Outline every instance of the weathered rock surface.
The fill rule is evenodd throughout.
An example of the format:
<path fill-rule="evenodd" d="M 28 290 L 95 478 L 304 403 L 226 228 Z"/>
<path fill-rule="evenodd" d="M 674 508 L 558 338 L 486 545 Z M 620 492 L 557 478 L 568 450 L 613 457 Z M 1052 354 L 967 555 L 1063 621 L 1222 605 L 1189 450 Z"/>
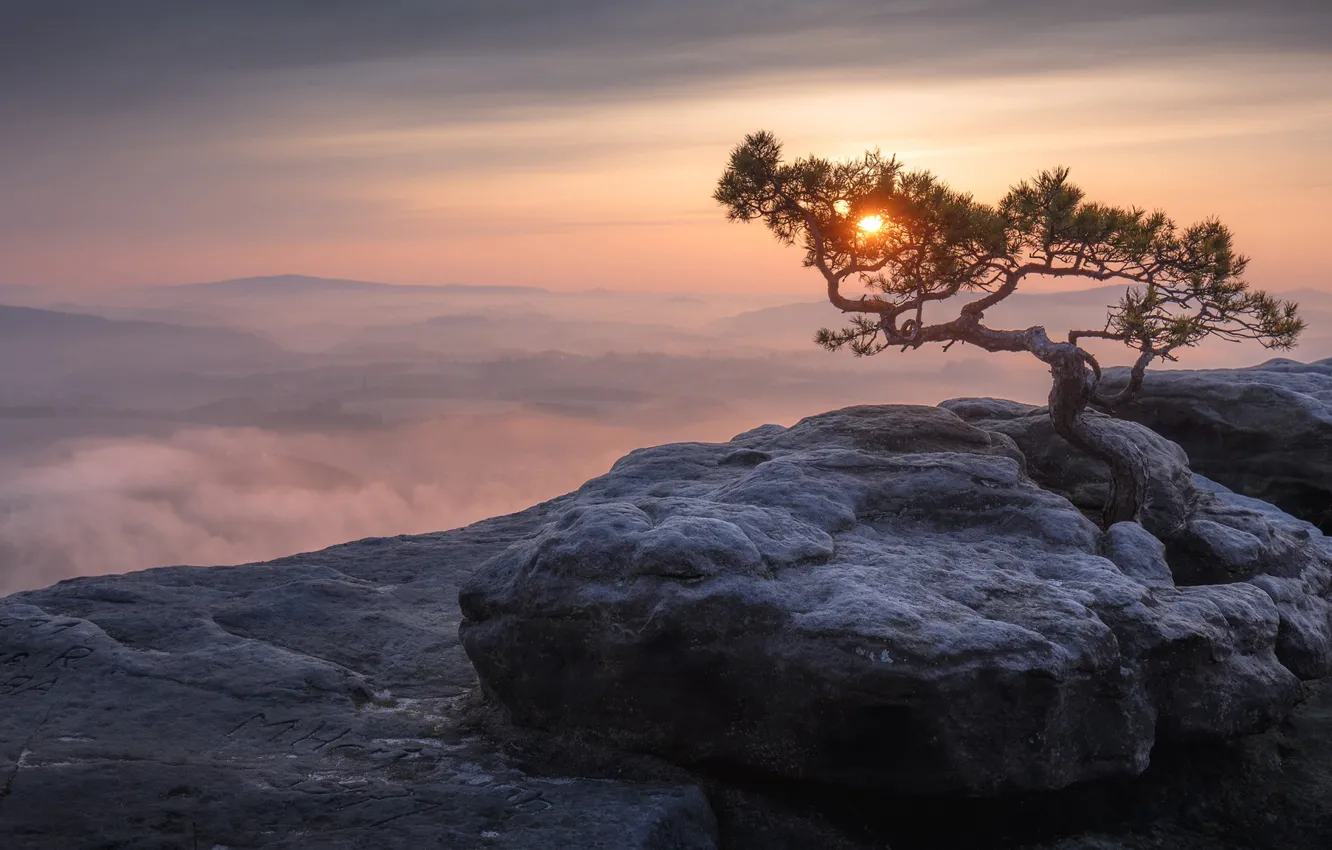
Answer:
<path fill-rule="evenodd" d="M 1018 436 L 970 425 L 944 408 L 855 407 L 807 419 L 789 429 L 766 425 L 723 444 L 679 444 L 636 451 L 551 509 L 536 534 L 497 555 L 462 586 L 463 644 L 487 688 L 520 724 L 596 733 L 622 747 L 659 753 L 672 760 L 851 787 L 973 794 L 1060 788 L 1079 781 L 1139 774 L 1159 741 L 1244 735 L 1270 727 L 1287 715 L 1299 692 L 1299 676 L 1317 675 L 1329 665 L 1327 599 L 1332 547 L 1315 529 L 1205 483 L 1201 489 L 1168 442 L 1153 443 L 1170 461 L 1155 486 L 1168 494 L 1155 527 L 1194 532 L 1226 557 L 1226 583 L 1175 586 L 1165 548 L 1139 527 L 1116 527 L 1103 534 L 1073 503 L 1028 478 Z"/>
<path fill-rule="evenodd" d="M 1161 440 L 1154 491 L 1189 507 L 1167 543 L 1131 523 L 1098 532 L 1074 505 L 1036 482 L 1093 502 L 1096 470 L 1084 461 L 1019 452 L 1031 410 L 975 403 L 988 424 L 978 429 L 939 409 L 883 408 L 841 410 L 787 429 L 765 426 L 722 446 L 668 446 L 636 452 L 574 495 L 449 533 L 355 543 L 258 566 L 166 569 L 78 580 L 0 600 L 0 848 L 576 848 L 691 850 L 1150 848 L 1308 850 L 1332 845 L 1332 689 L 1305 682 L 1306 701 L 1290 713 L 1298 682 L 1327 669 L 1327 541 L 1305 523 L 1180 469 Z M 472 617 L 461 633 L 515 718 L 576 733 L 557 743 L 514 730 L 505 748 L 481 734 L 473 671 L 459 642 L 459 591 Z M 594 739 L 657 751 L 696 764 L 696 775 L 592 747 Z M 773 782 L 771 775 L 825 780 L 841 786 Z M 949 796 L 1031 789 L 998 798 Z"/>
<path fill-rule="evenodd" d="M 523 772 L 495 746 L 460 728 L 461 704 L 476 680 L 458 644 L 457 584 L 476 564 L 539 529 L 548 509 L 541 508 L 445 534 L 357 543 L 265 565 L 222 568 L 173 568 L 63 582 L 53 587 L 0 599 L 0 848 L 39 848 L 564 848 L 703 850 L 717 847 L 714 818 L 701 791 L 690 784 L 535 777 Z"/>
<path fill-rule="evenodd" d="M 1061 495 L 1088 514 L 1098 515 L 1107 498 L 1109 474 L 1105 464 L 1073 448 L 1055 432 L 1045 408 L 1002 399 L 984 398 L 962 398 L 944 401 L 939 406 L 954 413 L 972 425 L 1010 437 L 1027 461 L 1027 472 L 1043 487 Z M 1177 533 L 1189 519 L 1198 499 L 1188 458 L 1180 446 L 1148 430 L 1091 411 L 1088 416 L 1101 419 L 1106 427 L 1132 431 L 1134 441 L 1143 452 L 1150 472 L 1149 500 L 1141 523 L 1152 535 L 1167 538 Z"/>
<path fill-rule="evenodd" d="M 1251 368 L 1219 370 L 1149 370 L 1138 398 L 1118 411 L 1119 416 L 1144 424 L 1183 447 L 1194 470 L 1239 492 L 1271 503 L 1332 533 L 1332 359 L 1306 364 L 1280 359 Z M 1105 388 L 1115 392 L 1127 379 L 1126 369 L 1109 369 L 1105 375 Z"/>
<path fill-rule="evenodd" d="M 1332 572 L 1328 559 L 1329 543 L 1314 525 L 1286 514 L 1267 502 L 1237 494 L 1225 487 L 1191 472 L 1187 457 L 1180 446 L 1131 422 L 1110 422 L 1114 426 L 1133 430 L 1148 460 L 1150 474 L 1149 499 L 1141 528 L 1130 526 L 1149 548 L 1154 538 L 1162 549 L 1159 556 L 1140 555 L 1141 562 L 1153 564 L 1140 580 L 1164 579 L 1162 557 L 1174 582 L 1181 585 L 1212 585 L 1243 581 L 1261 587 L 1275 601 L 1281 621 L 1277 651 L 1284 664 L 1302 678 L 1318 678 L 1332 671 Z M 1065 496 L 1084 511 L 1094 514 L 1104 502 L 1109 476 L 1107 465 L 1075 450 L 1054 432 L 1045 408 L 996 399 L 953 399 L 940 404 L 976 426 L 1011 437 L 1027 458 L 1029 473 L 1043 486 Z M 1132 575 L 1134 568 L 1124 554 L 1133 544 L 1117 541 L 1112 528 L 1102 547 L 1104 554 Z"/>

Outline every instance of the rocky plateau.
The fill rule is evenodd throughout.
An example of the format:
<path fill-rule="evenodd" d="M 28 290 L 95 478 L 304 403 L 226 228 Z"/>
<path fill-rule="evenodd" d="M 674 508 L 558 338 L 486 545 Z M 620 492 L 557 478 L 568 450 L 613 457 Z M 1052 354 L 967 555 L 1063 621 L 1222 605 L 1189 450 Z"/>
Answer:
<path fill-rule="evenodd" d="M 1151 374 L 1142 401 L 1123 423 L 1152 461 L 1151 503 L 1142 523 L 1101 528 L 1091 519 L 1106 486 L 1104 469 L 1055 438 L 1041 409 L 995 399 L 956 399 L 935 408 L 885 405 L 831 411 L 786 428 L 764 425 L 722 444 L 683 443 L 637 450 L 575 492 L 519 513 L 432 535 L 366 540 L 262 564 L 209 568 L 174 567 L 68 581 L 0 599 L 0 847 L 9 848 L 588 848 L 660 850 L 995 848 L 1058 850 L 1312 848 L 1332 845 L 1332 694 L 1322 681 L 1332 667 L 1332 542 L 1321 533 L 1319 455 L 1332 441 L 1325 364 L 1273 364 L 1232 373 Z M 1285 444 L 1306 454 L 1277 462 Z"/>

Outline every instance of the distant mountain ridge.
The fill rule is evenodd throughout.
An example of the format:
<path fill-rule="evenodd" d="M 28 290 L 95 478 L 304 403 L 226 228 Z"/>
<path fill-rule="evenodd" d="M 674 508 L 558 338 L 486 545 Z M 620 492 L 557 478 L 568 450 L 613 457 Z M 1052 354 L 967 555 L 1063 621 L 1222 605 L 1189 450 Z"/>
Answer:
<path fill-rule="evenodd" d="M 37 379 L 53 370 L 138 371 L 144 374 L 225 368 L 259 369 L 287 361 L 293 356 L 274 342 L 255 333 L 223 327 L 187 326 L 152 321 L 107 319 L 99 316 L 0 304 L 0 378 L 10 381 Z"/>
<path fill-rule="evenodd" d="M 207 282 L 152 287 L 159 292 L 225 294 L 252 296 L 275 295 L 305 295 L 327 293 L 370 293 L 403 295 L 433 293 L 520 294 L 546 294 L 548 290 L 533 286 L 445 284 L 415 286 L 346 279 L 334 279 L 303 275 L 288 274 L 250 277 Z"/>
<path fill-rule="evenodd" d="M 136 336 L 142 338 L 167 335 L 198 340 L 203 337 L 241 341 L 278 351 L 279 346 L 260 336 L 246 331 L 219 327 L 185 326 L 156 321 L 111 319 L 89 314 L 44 309 L 21 306 L 0 305 L 0 331 L 7 339 L 27 334 L 44 336 L 49 339 L 52 333 L 78 333 L 84 339 L 94 336 Z"/>

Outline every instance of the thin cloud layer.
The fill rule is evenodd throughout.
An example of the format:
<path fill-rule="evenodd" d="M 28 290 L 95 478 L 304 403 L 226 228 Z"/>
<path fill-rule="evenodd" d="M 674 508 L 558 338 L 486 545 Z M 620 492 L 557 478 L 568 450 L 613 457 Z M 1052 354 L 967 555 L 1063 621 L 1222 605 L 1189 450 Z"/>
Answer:
<path fill-rule="evenodd" d="M 521 509 L 576 488 L 631 449 L 670 437 L 660 429 L 614 426 L 531 414 L 415 423 L 384 431 L 313 434 L 288 434 L 250 429 L 189 429 L 163 440 L 105 438 L 64 443 L 55 455 L 8 470 L 0 483 L 0 596 L 73 576 L 122 572 L 169 564 L 231 564 L 267 559 L 365 537 L 438 531 Z M 677 430 L 676 437 L 727 439 L 740 423 L 713 421 Z"/>
<path fill-rule="evenodd" d="M 1192 197 L 1201 215 L 1252 211 L 1255 228 L 1283 209 L 1269 255 L 1299 247 L 1306 211 L 1322 207 L 1327 190 L 1280 187 L 1316 167 L 1332 114 L 1323 80 L 1332 72 L 1332 7 L 1314 2 L 995 2 L 735 0 L 500 2 L 234 0 L 229 2 L 10 0 L 0 19 L 0 113 L 22 117 L 5 124 L 0 152 L 0 282 L 99 286 L 295 272 L 412 282 L 538 283 L 563 288 L 622 285 L 608 269 L 650 265 L 633 287 L 750 289 L 788 261 L 724 226 L 707 197 L 725 154 L 744 132 L 767 126 L 791 142 L 793 151 L 848 155 L 878 144 L 988 197 L 1037 168 L 1064 163 L 1095 177 L 1126 175 L 1125 201 L 1156 207 Z M 1275 168 L 1272 183 L 1225 184 L 1214 176 L 1227 163 L 1248 161 Z M 1142 197 L 1134 180 L 1165 195 Z M 632 249 L 594 256 L 612 242 Z M 1206 182 L 1179 167 L 1214 172 Z M 796 270 L 779 279 L 793 292 Z"/>
<path fill-rule="evenodd" d="M 748 40 L 787 39 L 783 67 L 799 70 L 838 60 L 868 65 L 917 61 L 929 55 L 952 61 L 977 52 L 1047 40 L 1051 33 L 1087 35 L 1132 33 L 1141 41 L 1161 43 L 1172 37 L 1176 46 L 1234 46 L 1327 49 L 1330 19 L 1325 3 L 1285 0 L 1258 6 L 1233 0 L 1192 0 L 1188 2 L 1055 2 L 1048 0 L 922 2 L 916 1 L 832 0 L 814 5 L 794 0 L 654 0 L 630 4 L 599 0 L 552 3 L 541 0 L 331 0 L 317 4 L 288 0 L 230 0 L 226 3 L 184 4 L 168 0 L 122 0 L 116 3 L 90 3 L 83 0 L 10 0 L 0 36 L 0 64 L 8 91 L 99 77 L 102 85 L 114 87 L 117 76 L 170 74 L 186 78 L 451 54 L 521 57 L 534 51 L 574 56 L 684 53 L 692 47 L 731 45 Z M 882 50 L 834 57 L 809 48 L 826 32 L 860 32 L 884 45 Z M 1181 20 L 1188 27 L 1155 35 L 1136 23 Z M 1058 43 L 1046 43 L 1043 56 L 1067 56 Z M 615 87 L 625 80 L 600 79 L 599 86 Z M 724 57 L 713 56 L 712 71 L 724 67 Z M 750 56 L 735 55 L 736 71 Z"/>
<path fill-rule="evenodd" d="M 259 321 L 279 341 L 306 340 L 305 354 L 266 350 L 253 359 L 233 356 L 260 347 L 250 334 L 42 313 L 43 327 L 8 335 L 10 374 L 0 377 L 0 595 L 77 575 L 121 572 L 175 563 L 224 564 L 267 559 L 369 536 L 433 532 L 516 510 L 574 489 L 634 448 L 679 440 L 722 440 L 766 422 L 789 424 L 818 412 L 865 403 L 931 404 L 952 396 L 995 395 L 1039 404 L 1050 388 L 1047 368 L 1032 356 L 933 347 L 863 359 L 817 351 L 809 340 L 813 329 L 840 318 L 826 302 L 787 304 L 743 312 L 694 299 L 510 293 L 385 294 L 374 288 L 319 295 L 312 280 L 286 280 L 287 298 L 252 291 L 281 281 L 240 281 L 141 295 L 157 310 L 200 318 L 188 305 L 249 327 Z M 1042 296 L 1018 294 L 986 315 L 995 327 L 1045 326 L 1058 338 L 1070 327 L 1098 326 L 1117 288 Z M 1315 331 L 1294 356 L 1309 360 L 1331 354 L 1329 296 L 1308 292 L 1297 295 Z M 1214 343 L 1184 352 L 1180 366 L 1250 365 L 1271 355 L 1257 346 Z M 1126 362 L 1126 349 L 1107 342 L 1095 350 L 1105 366 Z M 511 314 L 542 325 L 541 332 L 507 321 Z M 629 324 L 644 311 L 662 324 Z"/>

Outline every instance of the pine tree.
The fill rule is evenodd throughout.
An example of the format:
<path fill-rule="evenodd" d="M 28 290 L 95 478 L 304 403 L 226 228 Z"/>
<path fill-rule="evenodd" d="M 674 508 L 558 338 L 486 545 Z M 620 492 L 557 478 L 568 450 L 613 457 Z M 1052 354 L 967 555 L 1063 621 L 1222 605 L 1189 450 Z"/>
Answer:
<path fill-rule="evenodd" d="M 1048 410 L 1056 432 L 1073 445 L 1110 465 L 1112 480 L 1103 522 L 1137 521 L 1146 500 L 1147 472 L 1141 451 L 1125 432 L 1086 414 L 1093 407 L 1112 412 L 1139 392 L 1146 368 L 1210 337 L 1256 340 L 1270 349 L 1290 349 L 1304 327 L 1296 305 L 1250 289 L 1243 276 L 1249 260 L 1236 252 L 1229 229 L 1214 219 L 1181 228 L 1163 213 L 1088 202 L 1065 168 L 1046 171 L 1013 187 L 995 206 L 981 203 L 925 171 L 908 171 L 876 150 L 846 163 L 811 157 L 785 162 L 775 135 L 759 131 L 735 148 L 713 196 L 736 221 L 762 220 L 779 241 L 804 248 L 804 264 L 822 274 L 830 303 L 852 317 L 847 328 L 819 330 L 814 340 L 831 351 L 846 347 L 860 357 L 893 348 L 909 350 L 928 344 L 970 344 L 991 352 L 1025 350 L 1048 365 L 1053 377 Z M 1024 280 L 1040 277 L 1125 282 L 1126 290 L 1098 330 L 1071 331 L 1066 341 L 1052 340 L 1040 325 L 1010 331 L 985 325 L 985 312 L 1013 294 Z M 1079 343 L 1087 339 L 1115 340 L 1138 352 L 1127 385 L 1112 397 L 1100 391 L 1101 366 Z M 926 322 L 944 303 L 956 297 L 961 304 L 948 321 Z M 842 292 L 849 281 L 862 283 L 868 294 L 850 298 Z"/>

